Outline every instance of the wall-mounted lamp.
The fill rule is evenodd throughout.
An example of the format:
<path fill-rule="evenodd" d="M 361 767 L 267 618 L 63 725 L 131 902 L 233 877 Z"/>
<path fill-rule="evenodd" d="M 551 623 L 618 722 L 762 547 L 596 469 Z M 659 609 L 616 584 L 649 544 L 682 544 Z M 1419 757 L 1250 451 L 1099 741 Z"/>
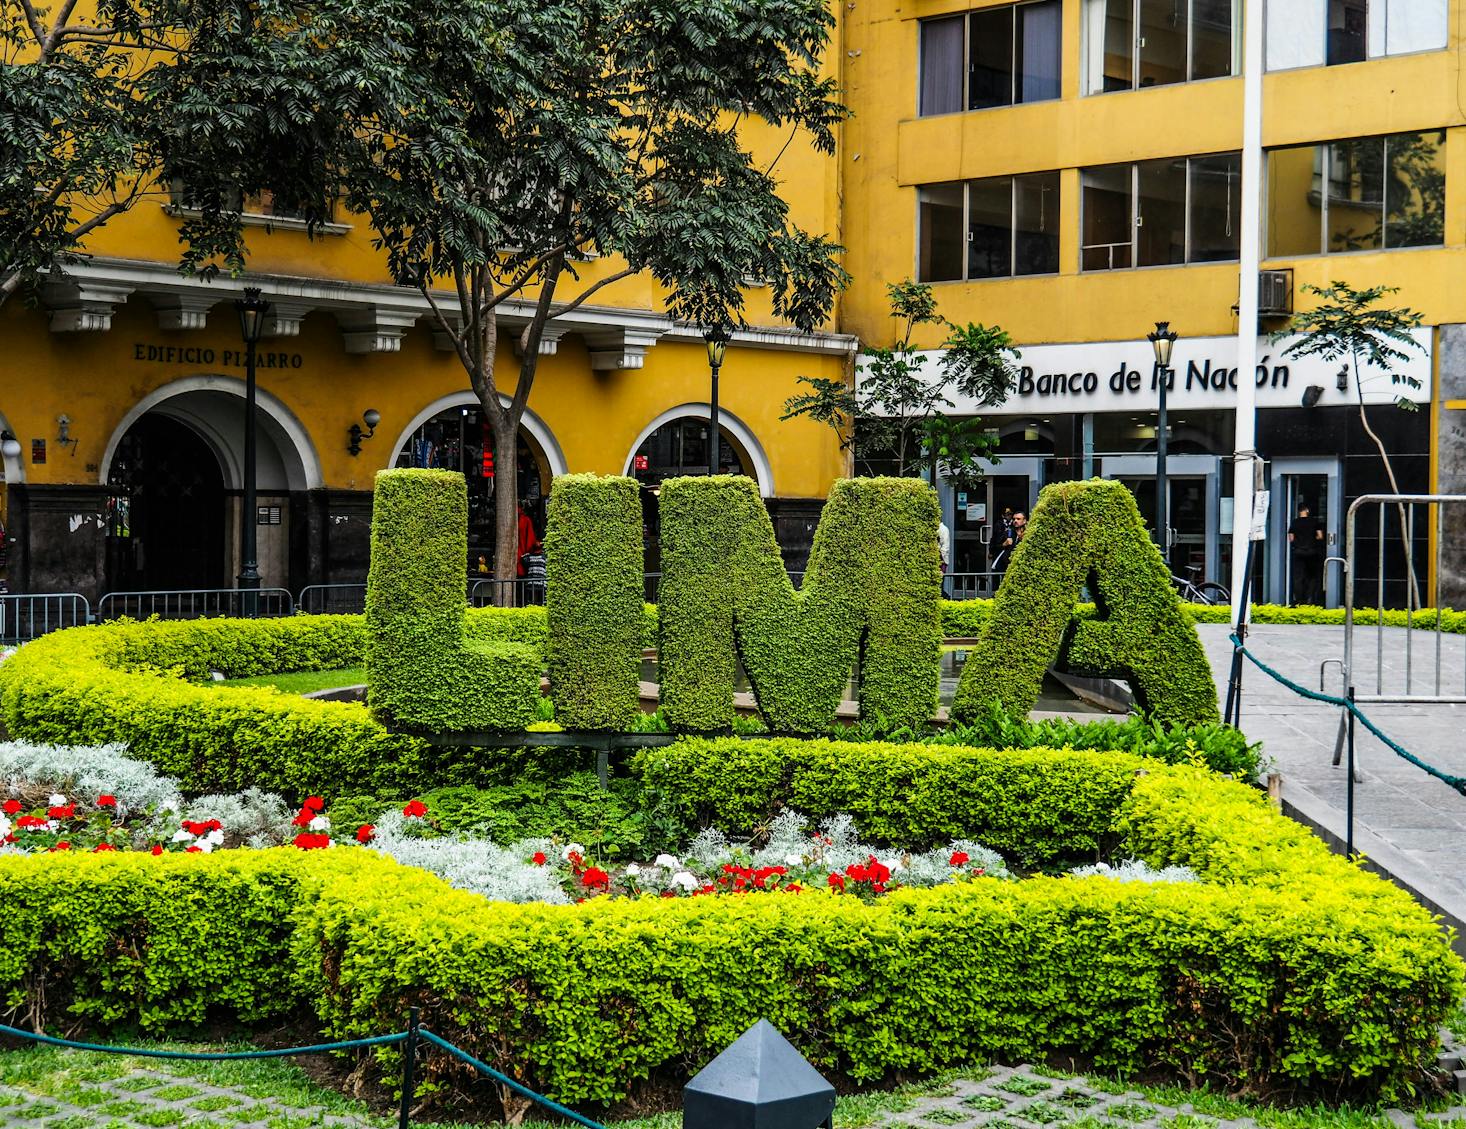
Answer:
<path fill-rule="evenodd" d="M 1325 390 L 1322 386 L 1316 385 L 1310 385 L 1304 390 L 1301 403 L 1304 408 L 1312 408 L 1317 405 L 1323 395 Z"/>
<path fill-rule="evenodd" d="M 1347 392 L 1349 389 L 1349 371 L 1348 366 L 1342 366 L 1337 375 L 1337 387 L 1340 392 Z"/>
<path fill-rule="evenodd" d="M 0 431 L 0 458 L 7 460 L 15 460 L 20 458 L 23 449 L 16 437 L 8 430 Z"/>
<path fill-rule="evenodd" d="M 353 456 L 359 456 L 362 442 L 370 439 L 374 436 L 375 430 L 381 419 L 380 413 L 374 409 L 367 409 L 363 414 L 363 421 L 367 426 L 365 430 L 359 424 L 353 423 L 348 430 L 349 440 L 347 450 Z"/>
<path fill-rule="evenodd" d="M 71 422 L 70 417 L 62 413 L 57 419 L 58 431 L 56 441 L 58 445 L 70 448 L 73 456 L 79 440 L 71 436 L 69 430 Z"/>

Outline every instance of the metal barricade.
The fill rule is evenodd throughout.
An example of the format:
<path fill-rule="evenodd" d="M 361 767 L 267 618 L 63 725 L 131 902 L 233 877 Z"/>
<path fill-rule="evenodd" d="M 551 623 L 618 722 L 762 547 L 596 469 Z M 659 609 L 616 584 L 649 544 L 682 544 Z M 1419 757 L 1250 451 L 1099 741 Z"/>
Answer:
<path fill-rule="evenodd" d="M 252 612 L 258 618 L 274 618 L 292 615 L 295 603 L 289 591 L 281 588 L 265 588 L 250 590 L 233 588 L 160 591 L 112 592 L 103 596 L 97 606 L 95 618 L 98 622 L 121 618 L 145 619 L 154 616 L 167 620 L 185 620 L 212 617 L 242 617 Z"/>
<path fill-rule="evenodd" d="M 21 644 L 53 631 L 84 625 L 92 621 L 89 600 L 77 593 L 34 593 L 16 594 L 0 593 L 0 646 L 11 646 Z"/>
<path fill-rule="evenodd" d="M 1466 704 L 1466 639 L 1442 632 L 1442 609 L 1421 607 L 1429 577 L 1442 575 L 1447 509 L 1455 507 L 1466 521 L 1466 495 L 1365 495 L 1352 502 L 1347 514 L 1345 544 L 1345 626 L 1342 670 L 1344 688 L 1354 690 L 1357 703 Z M 1372 561 L 1359 557 L 1360 518 L 1371 509 L 1377 512 Z M 1373 670 L 1368 669 L 1367 654 L 1356 646 L 1356 632 L 1374 628 Z M 1359 599 L 1372 587 L 1374 598 L 1372 623 L 1361 623 Z M 1418 553 L 1417 538 L 1427 533 L 1426 544 L 1434 541 L 1434 555 Z M 1387 552 L 1392 521 L 1399 535 L 1397 552 Z M 1367 562 L 1374 565 L 1373 585 L 1361 575 Z M 1403 596 L 1404 615 L 1386 610 L 1390 603 L 1399 603 Z M 1398 577 L 1390 577 L 1392 568 L 1400 569 Z M 1416 641 L 1417 628 L 1425 638 Z"/>
<path fill-rule="evenodd" d="M 367 587 L 365 583 L 333 583 L 309 585 L 301 589 L 295 600 L 295 611 L 299 614 L 364 614 Z"/>
<path fill-rule="evenodd" d="M 517 578 L 506 580 L 470 578 L 468 593 L 469 605 L 476 608 L 495 606 L 517 607 L 538 606 L 545 604 L 546 582 L 542 579 Z"/>
<path fill-rule="evenodd" d="M 942 590 L 944 599 L 959 601 L 978 599 L 990 599 L 994 597 L 1004 575 L 1002 571 L 986 571 L 984 572 L 949 572 L 943 578 Z"/>

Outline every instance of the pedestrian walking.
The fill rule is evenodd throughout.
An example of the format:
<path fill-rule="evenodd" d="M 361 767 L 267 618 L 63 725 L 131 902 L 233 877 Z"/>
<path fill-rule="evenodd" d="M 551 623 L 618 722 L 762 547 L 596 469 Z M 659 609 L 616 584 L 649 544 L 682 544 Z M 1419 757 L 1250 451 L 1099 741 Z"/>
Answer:
<path fill-rule="evenodd" d="M 1324 533 L 1321 523 L 1311 515 L 1310 507 L 1305 503 L 1298 506 L 1298 515 L 1289 526 L 1287 535 L 1291 552 L 1291 602 L 1294 606 L 1305 605 L 1319 605 L 1323 604 L 1322 577 L 1325 552 Z"/>

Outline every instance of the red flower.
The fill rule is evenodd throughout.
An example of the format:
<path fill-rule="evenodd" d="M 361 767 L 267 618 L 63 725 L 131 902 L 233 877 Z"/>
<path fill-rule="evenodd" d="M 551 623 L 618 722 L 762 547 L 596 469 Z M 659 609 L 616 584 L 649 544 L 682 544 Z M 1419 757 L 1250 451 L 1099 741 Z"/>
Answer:
<path fill-rule="evenodd" d="M 307 797 L 303 802 L 303 807 L 318 813 L 324 809 L 325 803 L 322 797 L 315 795 Z"/>
<path fill-rule="evenodd" d="M 71 849 L 71 845 L 69 841 L 59 841 L 50 849 L 54 851 L 66 851 Z"/>
<path fill-rule="evenodd" d="M 115 808 L 117 804 L 116 795 L 108 794 L 101 794 L 96 801 L 95 806 L 99 808 Z"/>
<path fill-rule="evenodd" d="M 185 849 L 185 853 L 203 853 L 202 848 L 195 845 L 190 845 Z"/>
<path fill-rule="evenodd" d="M 358 827 L 355 837 L 358 842 L 364 844 L 369 843 L 374 836 L 374 825 L 370 824 L 365 824 Z"/>
<path fill-rule="evenodd" d="M 794 883 L 784 888 L 784 892 L 789 893 L 798 893 L 802 892 L 802 887 L 799 883 Z"/>
<path fill-rule="evenodd" d="M 321 849 L 330 846 L 330 837 L 326 834 L 301 833 L 297 835 L 293 841 L 295 846 L 302 849 Z"/>
<path fill-rule="evenodd" d="M 21 829 L 40 829 L 47 827 L 47 820 L 42 817 L 27 815 L 22 815 L 15 821 L 15 825 Z"/>
<path fill-rule="evenodd" d="M 965 852 L 959 850 L 952 853 L 949 860 L 949 864 L 953 867 L 960 867 L 966 865 L 970 860 L 969 855 Z"/>
<path fill-rule="evenodd" d="M 61 820 L 69 820 L 75 818 L 75 804 L 71 803 L 63 806 L 52 806 L 47 809 L 47 814 L 50 819 Z"/>
<path fill-rule="evenodd" d="M 863 882 L 868 880 L 870 876 L 865 866 L 860 864 L 850 864 L 845 870 L 845 874 L 854 882 Z"/>
<path fill-rule="evenodd" d="M 545 853 L 541 851 L 536 851 L 532 857 L 533 864 L 537 866 L 542 866 L 546 865 L 547 857 Z"/>
<path fill-rule="evenodd" d="M 164 849 L 161 843 L 155 843 L 151 849 L 151 854 L 155 856 L 160 856 L 164 853 Z"/>
<path fill-rule="evenodd" d="M 595 866 L 585 868 L 580 877 L 582 882 L 587 889 L 606 889 L 609 884 L 609 874 Z"/>
<path fill-rule="evenodd" d="M 183 821 L 181 827 L 195 837 L 201 837 L 212 831 L 221 829 L 221 822 L 215 818 L 204 821 Z"/>
<path fill-rule="evenodd" d="M 302 807 L 299 812 L 292 821 L 293 825 L 299 827 L 307 827 L 316 816 L 316 812 L 308 807 Z"/>
<path fill-rule="evenodd" d="M 427 814 L 427 810 L 425 804 L 419 799 L 412 799 L 403 809 L 404 816 L 411 818 L 424 818 Z"/>
<path fill-rule="evenodd" d="M 845 888 L 845 879 L 838 874 L 832 872 L 828 878 L 828 884 L 835 892 L 843 892 Z"/>
<path fill-rule="evenodd" d="M 21 811 L 23 805 L 16 799 L 7 799 L 0 808 L 7 816 L 14 815 Z"/>
<path fill-rule="evenodd" d="M 871 857 L 866 868 L 869 879 L 878 889 L 890 880 L 891 873 L 890 869 L 873 857 Z"/>
<path fill-rule="evenodd" d="M 104 841 L 97 844 L 93 849 L 93 853 L 106 852 L 116 851 L 116 849 L 113 845 Z"/>

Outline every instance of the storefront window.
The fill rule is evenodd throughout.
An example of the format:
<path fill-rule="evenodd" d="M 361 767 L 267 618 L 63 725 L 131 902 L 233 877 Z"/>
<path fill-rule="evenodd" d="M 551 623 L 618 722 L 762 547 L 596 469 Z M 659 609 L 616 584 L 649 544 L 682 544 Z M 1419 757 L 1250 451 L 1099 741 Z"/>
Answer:
<path fill-rule="evenodd" d="M 922 116 L 1056 99 L 1060 96 L 1061 54 L 1061 0 L 1039 0 L 1035 2 L 983 9 L 960 16 L 923 21 L 920 33 L 920 112 Z"/>
<path fill-rule="evenodd" d="M 1266 15 L 1266 65 L 1269 70 L 1352 63 L 1386 56 L 1444 49 L 1447 45 L 1447 0 L 1268 0 Z"/>
<path fill-rule="evenodd" d="M 1135 89 L 1238 74 L 1237 38 L 1240 27 L 1240 0 L 1085 0 L 1085 93 L 1092 94 Z"/>
<path fill-rule="evenodd" d="M 1268 155 L 1268 254 L 1273 258 L 1309 254 L 1443 245 L 1444 241 L 1445 181 L 1443 130 L 1340 141 L 1271 151 Z"/>
<path fill-rule="evenodd" d="M 920 243 L 918 273 L 921 281 L 932 282 L 1058 273 L 1058 225 L 1059 179 L 1057 172 L 989 178 L 958 184 L 931 186 L 919 190 Z"/>
<path fill-rule="evenodd" d="M 1082 171 L 1081 269 L 1086 271 L 1236 260 L 1239 250 L 1240 201 L 1237 189 L 1240 175 L 1240 156 L 1230 153 L 1200 157 L 1163 159 L 1130 165 L 1103 166 Z"/>

